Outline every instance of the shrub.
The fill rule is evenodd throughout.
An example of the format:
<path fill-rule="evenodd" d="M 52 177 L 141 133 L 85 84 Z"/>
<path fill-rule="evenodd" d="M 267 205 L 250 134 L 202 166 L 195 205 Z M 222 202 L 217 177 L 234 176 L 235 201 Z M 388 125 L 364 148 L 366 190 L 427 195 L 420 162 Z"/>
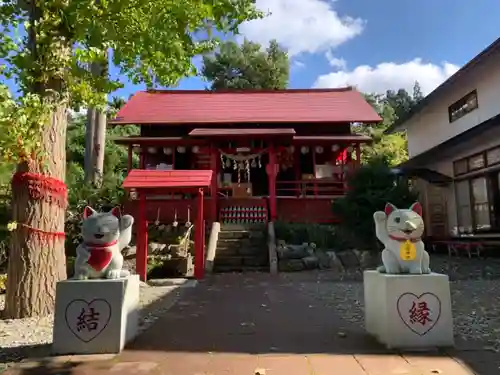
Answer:
<path fill-rule="evenodd" d="M 0 294 L 1 294 L 6 292 L 7 282 L 7 274 L 0 274 Z"/>
<path fill-rule="evenodd" d="M 400 208 L 407 208 L 418 199 L 418 195 L 411 191 L 407 180 L 402 179 L 395 175 L 387 165 L 380 161 L 375 161 L 369 164 L 362 166 L 353 173 L 348 180 L 349 190 L 343 198 L 337 199 L 332 204 L 333 213 L 339 218 L 338 233 L 348 242 L 351 247 L 361 250 L 367 250 L 380 251 L 380 244 L 375 235 L 375 228 L 373 220 L 373 212 L 384 209 L 385 204 L 389 202 Z"/>
<path fill-rule="evenodd" d="M 318 248 L 323 249 L 330 249 L 341 250 L 345 248 L 345 242 L 337 233 L 337 227 L 333 225 L 329 225 L 310 223 L 290 223 L 281 221 L 275 222 L 276 239 L 282 240 L 290 244 L 315 243 Z"/>

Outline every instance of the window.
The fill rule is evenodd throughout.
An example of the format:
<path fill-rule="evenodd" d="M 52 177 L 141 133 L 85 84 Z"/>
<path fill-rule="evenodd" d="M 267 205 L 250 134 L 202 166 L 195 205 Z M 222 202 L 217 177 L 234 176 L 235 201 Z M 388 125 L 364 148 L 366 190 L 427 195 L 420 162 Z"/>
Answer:
<path fill-rule="evenodd" d="M 472 233 L 472 218 L 471 214 L 470 193 L 470 186 L 468 180 L 463 180 L 456 183 L 455 188 L 456 192 L 457 210 L 458 225 L 460 233 Z"/>
<path fill-rule="evenodd" d="M 459 100 L 454 103 L 448 108 L 449 118 L 450 123 L 455 121 L 464 116 L 478 107 L 478 103 L 477 92 L 478 91 L 474 90 Z"/>
<path fill-rule="evenodd" d="M 484 168 L 485 166 L 484 154 L 480 153 L 482 154 L 475 155 L 468 158 L 468 171 L 472 171 Z"/>
<path fill-rule="evenodd" d="M 487 230 L 491 228 L 488 193 L 488 182 L 486 177 L 474 178 L 476 179 L 471 180 L 472 195 L 473 201 L 473 210 L 475 229 L 478 230 Z"/>
<path fill-rule="evenodd" d="M 489 166 L 494 165 L 500 163 L 500 147 L 498 147 L 487 151 L 486 157 L 487 159 L 487 165 Z"/>
<path fill-rule="evenodd" d="M 464 174 L 468 172 L 468 160 L 466 159 L 460 159 L 462 160 L 455 161 L 454 164 L 454 173 L 455 175 L 459 175 Z"/>

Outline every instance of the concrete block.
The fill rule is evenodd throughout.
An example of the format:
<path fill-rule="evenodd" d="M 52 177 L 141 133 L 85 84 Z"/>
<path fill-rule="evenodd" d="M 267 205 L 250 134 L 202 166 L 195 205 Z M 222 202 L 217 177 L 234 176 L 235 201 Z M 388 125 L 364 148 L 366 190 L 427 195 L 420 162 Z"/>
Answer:
<path fill-rule="evenodd" d="M 134 338 L 138 329 L 138 316 L 140 283 L 138 274 L 119 279 L 73 280 L 62 281 L 57 284 L 56 295 L 56 307 L 54 320 L 52 352 L 57 355 L 68 354 L 111 354 L 121 352 L 127 342 Z"/>
<path fill-rule="evenodd" d="M 390 349 L 432 349 L 438 347 L 449 347 L 454 346 L 453 325 L 449 279 L 447 275 L 433 273 L 426 275 L 410 275 L 406 274 L 394 275 L 382 274 L 376 271 L 364 271 L 365 325 L 367 331 Z"/>

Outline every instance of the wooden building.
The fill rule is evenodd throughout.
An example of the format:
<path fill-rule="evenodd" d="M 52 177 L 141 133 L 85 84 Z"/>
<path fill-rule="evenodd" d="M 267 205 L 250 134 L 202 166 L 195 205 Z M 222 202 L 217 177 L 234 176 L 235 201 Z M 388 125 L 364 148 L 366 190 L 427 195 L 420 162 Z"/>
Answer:
<path fill-rule="evenodd" d="M 131 169 L 133 152 L 140 155 L 140 169 L 171 170 L 213 170 L 209 192 L 205 196 L 204 218 L 207 222 L 250 223 L 273 221 L 332 223 L 335 219 L 331 212 L 331 201 L 343 195 L 346 190 L 346 175 L 359 164 L 361 144 L 371 141 L 369 137 L 355 134 L 351 130 L 353 123 L 375 123 L 382 120 L 359 92 L 351 88 L 335 89 L 313 89 L 301 90 L 222 92 L 173 90 L 137 92 L 110 123 L 115 126 L 133 124 L 141 126 L 140 135 L 114 139 L 129 149 L 129 169 Z M 149 196 L 146 205 L 147 221 L 178 222 L 192 221 L 196 214 L 195 196 L 186 191 L 173 194 Z M 132 190 L 125 205 L 128 212 L 135 214 L 139 205 Z"/>

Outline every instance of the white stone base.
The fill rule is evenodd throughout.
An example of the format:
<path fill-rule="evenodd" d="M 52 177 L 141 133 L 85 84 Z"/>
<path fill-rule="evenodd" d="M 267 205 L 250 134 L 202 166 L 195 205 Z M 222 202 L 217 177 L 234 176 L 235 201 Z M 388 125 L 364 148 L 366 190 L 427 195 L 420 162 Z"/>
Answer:
<path fill-rule="evenodd" d="M 366 330 L 389 348 L 414 349 L 430 349 L 438 347 L 449 347 L 454 345 L 453 326 L 449 280 L 447 275 L 434 273 L 427 275 L 392 275 L 382 274 L 376 271 L 364 271 L 365 324 Z M 426 305 L 428 309 L 428 319 L 424 319 Z"/>
<path fill-rule="evenodd" d="M 140 283 L 138 274 L 115 280 L 68 280 L 57 283 L 55 316 L 54 321 L 52 350 L 54 354 L 96 354 L 119 353 L 127 342 L 134 338 L 137 333 L 138 323 L 139 289 Z"/>

